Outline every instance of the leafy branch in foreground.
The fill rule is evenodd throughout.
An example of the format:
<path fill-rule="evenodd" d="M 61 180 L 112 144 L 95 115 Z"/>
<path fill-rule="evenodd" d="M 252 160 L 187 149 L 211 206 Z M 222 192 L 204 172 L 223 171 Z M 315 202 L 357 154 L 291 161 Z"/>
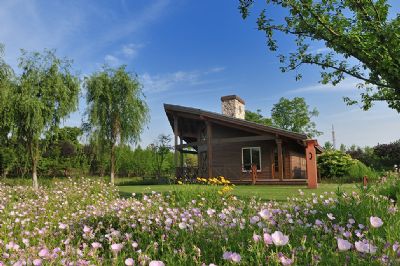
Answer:
<path fill-rule="evenodd" d="M 303 65 L 315 65 L 321 68 L 321 83 L 335 85 L 344 80 L 346 76 L 351 76 L 361 81 L 358 87 L 364 90 L 361 94 L 361 101 L 364 110 L 368 110 L 372 105 L 374 101 L 386 101 L 389 107 L 400 112 L 400 14 L 390 16 L 390 6 L 386 0 L 325 0 L 321 1 L 303 0 L 267 0 L 268 13 L 272 13 L 277 8 L 283 8 L 287 15 L 279 21 L 270 18 L 267 14 L 267 9 L 262 10 L 257 21 L 258 29 L 266 34 L 268 48 L 272 51 L 278 51 L 278 43 L 274 35 L 278 32 L 294 36 L 297 48 L 295 52 L 278 55 L 282 65 L 280 71 L 284 72 L 297 69 Z M 250 8 L 254 4 L 255 0 L 239 0 L 239 9 L 243 18 L 248 17 Z M 311 50 L 309 45 L 313 43 L 323 42 L 330 52 L 325 53 Z M 347 104 L 354 104 L 358 102 L 345 97 Z M 298 74 L 295 79 L 300 79 L 302 74 Z"/>

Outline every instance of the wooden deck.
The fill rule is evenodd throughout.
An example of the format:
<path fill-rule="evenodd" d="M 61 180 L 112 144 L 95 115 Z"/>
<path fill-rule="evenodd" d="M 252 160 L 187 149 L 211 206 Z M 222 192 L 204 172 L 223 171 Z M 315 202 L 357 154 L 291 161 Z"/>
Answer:
<path fill-rule="evenodd" d="M 307 180 L 305 179 L 283 179 L 282 181 L 278 179 L 257 179 L 256 184 L 257 185 L 307 185 Z M 244 179 L 240 180 L 230 180 L 232 184 L 251 184 L 251 180 L 249 179 Z"/>

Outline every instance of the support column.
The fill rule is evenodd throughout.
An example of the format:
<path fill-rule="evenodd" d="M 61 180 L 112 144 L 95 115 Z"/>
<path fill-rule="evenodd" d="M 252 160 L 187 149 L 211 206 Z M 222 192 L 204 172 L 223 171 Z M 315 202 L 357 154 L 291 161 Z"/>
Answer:
<path fill-rule="evenodd" d="M 318 187 L 317 180 L 317 167 L 316 152 L 315 145 L 317 144 L 316 140 L 307 140 L 306 143 L 306 167 L 308 184 L 308 188 L 312 189 L 316 189 Z"/>
<path fill-rule="evenodd" d="M 183 157 L 184 155 L 182 151 L 178 152 L 180 153 L 180 167 L 182 168 L 184 166 L 183 161 Z M 183 144 L 182 133 L 179 135 L 179 142 L 181 146 Z"/>
<path fill-rule="evenodd" d="M 279 171 L 278 172 L 278 176 L 281 181 L 283 181 L 283 175 L 284 171 L 283 167 L 283 162 L 282 145 L 282 140 L 280 139 L 276 139 L 277 148 L 278 158 L 278 167 Z"/>
<path fill-rule="evenodd" d="M 207 133 L 207 160 L 208 176 L 210 179 L 213 175 L 212 166 L 212 127 L 210 122 L 208 121 L 206 121 Z"/>
<path fill-rule="evenodd" d="M 178 153 L 177 149 L 178 141 L 178 117 L 176 116 L 174 116 L 174 145 L 175 149 L 174 152 L 174 160 L 176 176 L 178 179 Z"/>

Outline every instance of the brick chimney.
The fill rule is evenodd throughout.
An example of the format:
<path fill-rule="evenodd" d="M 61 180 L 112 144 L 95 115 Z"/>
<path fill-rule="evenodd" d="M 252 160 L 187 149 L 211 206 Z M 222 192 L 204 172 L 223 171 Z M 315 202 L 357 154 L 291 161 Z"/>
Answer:
<path fill-rule="evenodd" d="M 222 107 L 222 114 L 226 115 L 227 116 L 241 119 L 245 119 L 245 101 L 236 95 L 228 95 L 226 96 L 221 97 Z"/>

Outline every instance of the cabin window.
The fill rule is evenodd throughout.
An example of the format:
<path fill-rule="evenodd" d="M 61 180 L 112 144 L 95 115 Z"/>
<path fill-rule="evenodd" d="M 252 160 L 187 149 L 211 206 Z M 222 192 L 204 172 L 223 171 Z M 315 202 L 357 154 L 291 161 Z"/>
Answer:
<path fill-rule="evenodd" d="M 246 148 L 242 148 L 242 171 L 251 171 L 251 168 L 252 164 L 256 164 L 257 166 L 257 171 L 261 172 L 261 148 L 259 147 L 250 147 Z"/>

